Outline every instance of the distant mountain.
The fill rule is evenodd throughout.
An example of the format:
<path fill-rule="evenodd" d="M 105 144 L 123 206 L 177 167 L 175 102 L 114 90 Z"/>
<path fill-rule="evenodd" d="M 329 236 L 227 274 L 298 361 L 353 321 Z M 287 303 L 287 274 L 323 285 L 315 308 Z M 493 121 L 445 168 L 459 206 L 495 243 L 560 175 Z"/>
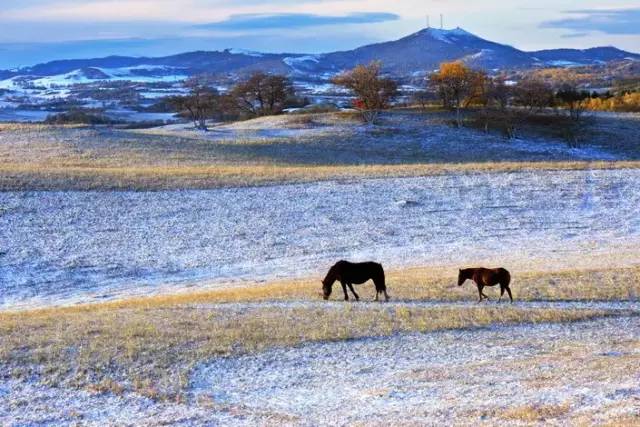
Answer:
<path fill-rule="evenodd" d="M 219 73 L 231 73 L 257 69 L 269 69 L 269 71 L 286 73 L 290 70 L 282 60 L 289 55 L 283 54 L 262 54 L 230 49 L 222 51 L 215 51 L 209 52 L 201 51 L 191 52 L 163 57 L 150 58 L 144 57 L 111 56 L 102 58 L 84 59 L 59 60 L 20 69 L 13 71 L 13 75 L 47 76 L 63 74 L 79 69 L 106 69 L 138 67 L 142 70 L 146 65 L 149 70 L 162 70 L 161 66 L 187 70 L 187 74 L 196 74 L 204 72 Z"/>
<path fill-rule="evenodd" d="M 624 60 L 640 61 L 640 55 L 620 50 L 613 47 L 601 47 L 583 50 L 569 49 L 560 49 L 526 52 L 510 46 L 486 40 L 459 28 L 448 30 L 428 28 L 398 40 L 364 46 L 353 50 L 314 55 L 292 54 L 270 54 L 234 49 L 219 51 L 198 51 L 162 57 L 143 57 L 111 56 L 102 58 L 59 60 L 20 69 L 0 71 L 0 80 L 6 81 L 16 77 L 25 77 L 47 83 L 41 78 L 60 77 L 48 80 L 56 84 L 89 80 L 143 78 L 147 81 L 156 78 L 165 80 L 172 77 L 176 79 L 205 72 L 236 77 L 256 70 L 287 74 L 298 80 L 321 80 L 342 70 L 375 60 L 382 61 L 385 72 L 400 77 L 420 75 L 433 70 L 443 61 L 461 60 L 474 67 L 488 70 L 523 69 L 538 67 L 592 65 Z"/>
<path fill-rule="evenodd" d="M 442 61 L 462 60 L 473 66 L 487 69 L 523 67 L 532 65 L 533 61 L 529 55 L 510 46 L 504 45 L 485 40 L 459 28 L 452 30 L 444 30 L 428 28 L 398 40 L 365 46 L 349 51 L 332 53 L 320 56 L 320 64 L 325 64 L 334 69 L 342 69 L 349 68 L 359 63 L 365 63 L 375 60 L 381 60 L 389 73 L 401 75 L 407 75 L 417 72 L 435 70 Z"/>
<path fill-rule="evenodd" d="M 573 49 L 564 49 L 544 50 L 530 53 L 538 61 L 548 65 L 566 66 L 603 64 L 608 62 L 626 60 L 640 60 L 640 55 L 628 52 L 612 47 L 598 47 L 583 50 Z"/>

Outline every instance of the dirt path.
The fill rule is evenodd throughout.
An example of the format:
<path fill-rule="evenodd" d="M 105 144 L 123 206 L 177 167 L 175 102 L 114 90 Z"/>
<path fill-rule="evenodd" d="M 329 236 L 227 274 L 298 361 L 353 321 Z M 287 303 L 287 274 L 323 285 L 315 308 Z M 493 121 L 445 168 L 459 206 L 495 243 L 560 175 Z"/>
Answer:
<path fill-rule="evenodd" d="M 274 309 L 285 308 L 311 308 L 334 309 L 343 309 L 346 304 L 351 304 L 355 307 L 360 307 L 364 309 L 374 307 L 387 307 L 391 308 L 402 307 L 429 308 L 472 308 L 496 305 L 527 309 L 538 309 L 542 308 L 555 309 L 624 311 L 640 312 L 640 301 L 520 301 L 515 301 L 512 305 L 503 299 L 499 304 L 495 298 L 490 301 L 476 302 L 471 295 L 470 301 L 451 302 L 447 301 L 415 301 L 393 300 L 386 302 L 361 301 L 357 302 L 352 300 L 348 302 L 340 301 L 276 301 L 204 304 L 196 306 L 212 309 L 220 308 L 226 311 L 256 308 L 270 308 Z"/>

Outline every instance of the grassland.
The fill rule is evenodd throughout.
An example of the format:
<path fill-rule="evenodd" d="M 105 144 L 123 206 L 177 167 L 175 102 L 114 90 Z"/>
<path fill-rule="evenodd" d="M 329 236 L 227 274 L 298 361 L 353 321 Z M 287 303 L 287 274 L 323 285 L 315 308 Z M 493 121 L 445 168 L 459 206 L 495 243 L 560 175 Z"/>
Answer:
<path fill-rule="evenodd" d="M 320 301 L 318 278 L 278 281 L 120 300 L 98 304 L 0 312 L 0 363 L 6 379 L 121 396 L 132 392 L 161 401 L 187 401 L 194 370 L 213 360 L 324 342 L 345 343 L 355 338 L 382 337 L 389 339 L 417 332 L 473 330 L 499 325 L 563 323 L 627 318 L 640 316 L 635 304 L 640 293 L 640 267 L 549 271 L 532 265 L 518 269 L 512 285 L 517 304 L 495 304 L 496 290 L 487 291 L 494 301 L 476 305 L 476 292 L 472 285 L 456 286 L 455 268 L 414 268 L 389 272 L 387 280 L 392 298 L 389 304 L 370 303 L 374 296 L 371 284 L 358 289 L 363 302 L 342 302 L 339 286 L 328 303 Z M 228 187 L 354 179 L 541 170 L 617 169 L 640 167 L 640 148 L 637 143 L 637 120 L 599 123 L 591 143 L 582 151 L 569 150 L 551 135 L 535 136 L 519 145 L 470 129 L 455 130 L 442 123 L 442 117 L 428 118 L 414 114 L 395 116 L 375 129 L 364 129 L 350 116 L 300 116 L 263 119 L 251 123 L 230 125 L 207 134 L 181 129 L 134 131 L 101 128 L 0 125 L 0 190 L 145 190 Z M 507 368 L 509 375 L 531 372 L 526 389 L 543 391 L 569 376 L 576 388 L 595 379 L 619 379 L 637 367 L 637 339 L 615 344 L 623 356 L 605 361 L 590 342 L 567 341 L 535 344 L 547 353 L 495 366 L 489 360 L 456 368 L 457 372 L 410 371 L 411 381 L 444 381 L 454 377 L 481 378 L 489 371 Z M 551 402 L 520 402 L 502 410 L 469 410 L 464 419 L 525 424 L 572 418 L 575 422 L 592 423 L 595 418 L 576 412 L 574 400 Z M 632 424 L 638 419 L 624 411 L 616 421 Z M 597 265 L 635 265 L 608 259 Z M 532 345 L 529 337 L 520 341 L 522 350 Z M 615 306 L 620 302 L 632 302 L 622 308 Z"/>
<path fill-rule="evenodd" d="M 356 303 L 323 303 L 310 281 L 288 281 L 263 285 L 215 290 L 206 292 L 139 298 L 101 304 L 1 313 L 0 318 L 0 363 L 12 378 L 36 379 L 45 384 L 76 387 L 92 390 L 120 392 L 128 390 L 156 398 L 179 398 L 188 385 L 190 371 L 199 363 L 218 357 L 257 351 L 272 347 L 293 346 L 306 342 L 343 340 L 361 337 L 377 337 L 405 333 L 523 323 L 566 322 L 623 315 L 637 315 L 633 310 L 612 311 L 598 308 L 575 308 L 485 304 L 421 306 L 415 302 L 475 301 L 474 289 L 456 287 L 453 277 L 435 269 L 415 269 L 389 275 L 389 282 L 394 304 Z M 640 269 L 594 271 L 536 272 L 519 275 L 514 287 L 516 299 L 521 300 L 630 300 L 640 291 Z M 373 290 L 362 288 L 361 298 L 372 298 Z"/>
<path fill-rule="evenodd" d="M 4 191 L 37 190 L 150 190 L 181 189 L 207 189 L 231 187 L 282 184 L 307 183 L 328 180 L 351 180 L 364 178 L 417 177 L 457 173 L 507 172 L 537 170 L 571 170 L 639 168 L 640 162 L 633 161 L 611 162 L 595 161 L 584 162 L 530 162 L 525 164 L 508 162 L 492 163 L 392 165 L 354 166 L 339 167 L 335 166 L 305 166 L 245 165 L 147 167 L 143 166 L 125 167 L 100 167 L 14 164 L 8 163 L 0 165 L 0 189 Z"/>
<path fill-rule="evenodd" d="M 628 120 L 621 124 L 603 121 L 591 135 L 595 142 L 586 145 L 584 155 L 567 149 L 564 141 L 545 135 L 534 135 L 514 145 L 498 136 L 471 129 L 453 129 L 445 124 L 440 114 L 422 115 L 410 111 L 390 114 L 378 127 L 370 128 L 359 125 L 350 117 L 328 114 L 266 118 L 221 127 L 205 133 L 176 128 L 135 131 L 104 128 L 64 127 L 37 125 L 0 125 L 0 190 L 55 190 L 122 189 L 145 190 L 224 187 L 308 182 L 333 179 L 346 180 L 361 178 L 423 176 L 448 173 L 505 172 L 519 170 L 555 170 L 603 168 L 635 168 L 640 166 L 640 148 L 629 139 L 630 127 L 637 126 L 637 120 Z"/>

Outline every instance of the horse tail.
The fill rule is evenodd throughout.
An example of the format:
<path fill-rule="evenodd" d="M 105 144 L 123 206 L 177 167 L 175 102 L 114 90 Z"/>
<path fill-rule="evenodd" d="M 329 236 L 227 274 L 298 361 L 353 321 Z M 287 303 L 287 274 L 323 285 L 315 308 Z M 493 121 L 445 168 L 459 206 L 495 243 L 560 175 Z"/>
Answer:
<path fill-rule="evenodd" d="M 505 282 L 500 284 L 505 287 L 509 287 L 511 280 L 511 276 L 508 270 L 507 270 L 503 268 L 502 270 L 503 272 L 503 276 L 502 281 L 504 281 Z"/>

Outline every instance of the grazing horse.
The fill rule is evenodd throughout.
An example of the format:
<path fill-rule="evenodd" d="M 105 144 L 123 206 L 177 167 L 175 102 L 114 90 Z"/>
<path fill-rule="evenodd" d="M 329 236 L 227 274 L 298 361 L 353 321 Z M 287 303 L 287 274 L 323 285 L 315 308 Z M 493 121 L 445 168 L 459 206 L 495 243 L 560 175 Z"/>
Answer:
<path fill-rule="evenodd" d="M 357 301 L 359 300 L 358 294 L 354 291 L 353 284 L 359 285 L 364 283 L 370 279 L 372 279 L 375 285 L 376 291 L 375 301 L 378 301 L 379 294 L 383 292 L 386 302 L 389 298 L 386 289 L 384 271 L 382 265 L 374 262 L 352 263 L 347 261 L 341 260 L 331 267 L 325 278 L 322 280 L 323 288 L 323 297 L 326 301 L 331 294 L 333 285 L 335 281 L 339 281 L 343 287 L 345 301 L 349 301 L 347 286 Z"/>
<path fill-rule="evenodd" d="M 510 273 L 504 268 L 489 269 L 483 268 L 470 268 L 459 270 L 458 282 L 458 286 L 462 286 L 467 279 L 474 281 L 477 286 L 479 294 L 479 302 L 481 302 L 483 298 L 490 299 L 483 293 L 483 289 L 486 285 L 490 287 L 500 283 L 501 293 L 499 300 L 500 301 L 506 290 L 512 303 L 513 303 L 513 297 L 509 286 L 511 279 Z"/>

